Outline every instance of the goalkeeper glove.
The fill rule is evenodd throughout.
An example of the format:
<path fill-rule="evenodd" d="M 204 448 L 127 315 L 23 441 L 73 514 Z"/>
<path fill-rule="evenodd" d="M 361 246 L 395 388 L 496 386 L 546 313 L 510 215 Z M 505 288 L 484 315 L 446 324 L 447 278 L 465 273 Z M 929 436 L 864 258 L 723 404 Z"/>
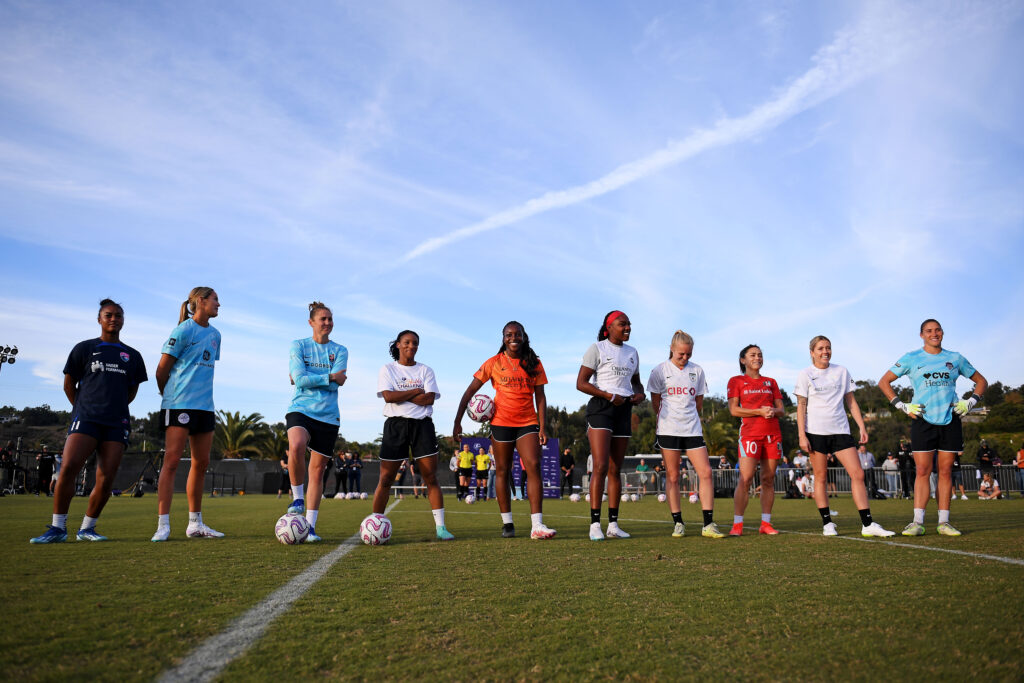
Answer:
<path fill-rule="evenodd" d="M 911 417 L 919 417 L 924 411 L 924 406 L 921 404 L 913 403 L 905 404 L 897 398 L 895 398 L 891 401 L 891 405 L 895 408 L 904 412 Z"/>
<path fill-rule="evenodd" d="M 967 399 L 962 399 L 957 402 L 954 407 L 954 412 L 958 415 L 962 417 L 972 410 L 975 405 L 980 401 L 980 396 L 973 394 Z"/>

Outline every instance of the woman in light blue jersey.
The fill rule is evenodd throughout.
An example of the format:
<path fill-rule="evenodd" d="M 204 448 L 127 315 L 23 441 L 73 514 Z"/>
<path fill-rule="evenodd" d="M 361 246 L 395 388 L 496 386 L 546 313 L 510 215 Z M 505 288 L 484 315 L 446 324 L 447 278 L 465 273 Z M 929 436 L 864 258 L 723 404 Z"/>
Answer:
<path fill-rule="evenodd" d="M 319 542 L 321 538 L 315 531 L 323 488 L 324 473 L 332 455 L 340 424 L 338 401 L 338 390 L 346 381 L 348 350 L 343 346 L 328 339 L 334 325 L 332 311 L 318 300 L 309 304 L 309 324 L 313 331 L 313 336 L 291 342 L 289 356 L 289 373 L 295 392 L 286 416 L 286 424 L 289 443 L 288 467 L 293 497 L 287 513 L 304 514 L 312 529 L 305 542 Z M 307 472 L 305 455 L 307 448 L 311 453 Z M 309 484 L 305 492 L 304 478 Z"/>
<path fill-rule="evenodd" d="M 964 450 L 961 420 L 981 399 L 987 387 L 987 381 L 960 353 L 942 349 L 943 331 L 938 321 L 929 318 L 920 325 L 920 336 L 924 343 L 923 348 L 906 353 L 879 379 L 878 386 L 894 407 L 912 417 L 911 446 L 916 467 L 916 479 L 914 489 L 914 520 L 901 532 L 906 536 L 916 536 L 925 534 L 924 521 L 925 510 L 929 496 L 929 479 L 937 453 L 938 484 L 936 494 L 938 509 L 938 534 L 957 537 L 961 533 L 949 523 L 949 512 L 952 489 L 952 471 L 954 460 Z M 913 386 L 913 400 L 908 404 L 900 401 L 891 385 L 894 380 L 905 375 L 910 378 Z M 958 399 L 956 383 L 959 376 L 967 377 L 975 383 L 974 391 L 968 399 Z"/>
<path fill-rule="evenodd" d="M 215 427 L 214 405 L 212 392 L 215 361 L 220 357 L 221 335 L 208 321 L 218 315 L 220 304 L 216 293 L 211 287 L 195 287 L 180 308 L 179 323 L 163 346 L 162 353 L 156 372 L 157 385 L 162 396 L 161 409 L 162 425 L 165 431 L 165 452 L 158 485 L 158 528 L 151 540 L 157 543 L 168 540 L 170 533 L 169 514 L 173 496 L 176 471 L 187 442 L 190 447 L 191 462 L 186 489 L 189 506 L 189 521 L 185 535 L 195 538 L 216 538 L 225 535 L 203 524 L 201 509 L 205 475 L 209 462 Z"/>

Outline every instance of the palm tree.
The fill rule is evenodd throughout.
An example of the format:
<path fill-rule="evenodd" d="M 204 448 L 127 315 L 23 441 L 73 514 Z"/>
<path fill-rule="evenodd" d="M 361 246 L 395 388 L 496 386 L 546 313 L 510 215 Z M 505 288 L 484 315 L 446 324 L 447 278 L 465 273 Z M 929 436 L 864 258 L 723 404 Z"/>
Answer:
<path fill-rule="evenodd" d="M 734 426 L 725 422 L 720 421 L 716 421 L 709 424 L 704 431 L 704 436 L 707 446 L 709 454 L 714 455 L 721 455 L 726 454 L 728 448 L 731 446 L 735 447 L 738 439 L 738 432 Z"/>
<path fill-rule="evenodd" d="M 223 458 L 228 459 L 242 458 L 249 454 L 256 455 L 260 454 L 257 435 L 262 424 L 263 417 L 260 413 L 255 413 L 242 417 L 239 412 L 231 413 L 222 410 L 217 412 L 217 422 L 214 442 L 217 448 L 221 451 Z"/>
<path fill-rule="evenodd" d="M 263 431 L 262 438 L 258 445 L 260 458 L 277 461 L 283 457 L 287 457 L 288 449 L 288 441 L 287 430 L 284 424 L 279 423 L 270 426 Z"/>

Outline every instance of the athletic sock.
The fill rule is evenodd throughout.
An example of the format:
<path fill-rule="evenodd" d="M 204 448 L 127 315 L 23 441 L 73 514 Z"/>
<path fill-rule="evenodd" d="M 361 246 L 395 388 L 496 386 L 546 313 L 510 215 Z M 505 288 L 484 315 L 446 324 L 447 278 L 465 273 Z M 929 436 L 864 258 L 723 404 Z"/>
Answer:
<path fill-rule="evenodd" d="M 818 508 L 819 514 L 821 515 L 823 526 L 832 523 L 830 509 L 827 505 L 826 507 Z"/>
<path fill-rule="evenodd" d="M 713 523 L 713 510 L 702 510 L 703 522 L 704 526 L 706 526 Z"/>
<path fill-rule="evenodd" d="M 445 508 L 440 508 L 431 510 L 435 522 L 435 526 L 439 527 L 443 527 L 445 524 Z"/>
<path fill-rule="evenodd" d="M 761 519 L 762 523 L 770 523 L 771 519 L 771 513 L 766 513 L 768 514 L 763 514 L 761 515 Z"/>
<path fill-rule="evenodd" d="M 476 487 L 476 497 L 479 498 L 477 499 L 482 498 L 482 492 L 480 486 Z"/>
<path fill-rule="evenodd" d="M 674 523 L 683 523 L 681 512 L 671 512 L 671 516 Z"/>
<path fill-rule="evenodd" d="M 511 512 L 506 512 L 501 513 L 502 524 L 513 524 L 513 516 Z"/>
<path fill-rule="evenodd" d="M 613 507 L 615 508 L 609 506 L 609 524 L 617 523 L 618 513 L 618 507 Z"/>
<path fill-rule="evenodd" d="M 862 526 L 866 527 L 871 525 L 873 522 L 872 516 L 869 507 L 864 509 L 858 510 L 862 522 Z"/>
<path fill-rule="evenodd" d="M 158 514 L 158 527 L 170 527 L 169 520 L 169 514 Z"/>
<path fill-rule="evenodd" d="M 600 523 L 601 519 L 601 508 L 596 509 L 592 508 L 590 512 L 591 523 Z"/>
<path fill-rule="evenodd" d="M 734 515 L 734 520 L 733 524 L 742 524 L 744 520 L 743 515 Z"/>
<path fill-rule="evenodd" d="M 311 528 L 311 529 L 315 528 L 318 516 L 318 510 L 313 510 L 311 509 L 306 511 L 305 517 Z"/>
<path fill-rule="evenodd" d="M 949 516 L 950 512 L 947 508 L 947 510 L 938 510 L 938 523 L 940 524 L 949 523 Z"/>
<path fill-rule="evenodd" d="M 93 518 L 86 515 L 84 515 L 80 530 L 92 529 L 96 526 L 97 518 Z"/>
<path fill-rule="evenodd" d="M 201 511 L 199 512 L 195 512 L 189 511 L 189 524 L 202 524 L 202 515 Z"/>
<path fill-rule="evenodd" d="M 292 485 L 291 487 L 293 500 L 304 500 L 304 484 L 297 485 Z"/>
<path fill-rule="evenodd" d="M 66 524 L 67 514 L 52 514 L 52 526 L 59 528 L 66 531 Z"/>
<path fill-rule="evenodd" d="M 913 519 L 914 523 L 920 524 L 924 524 L 925 514 L 925 508 L 913 508 Z"/>
<path fill-rule="evenodd" d="M 542 513 L 531 513 L 531 520 L 532 528 L 537 528 L 543 526 L 542 517 Z"/>

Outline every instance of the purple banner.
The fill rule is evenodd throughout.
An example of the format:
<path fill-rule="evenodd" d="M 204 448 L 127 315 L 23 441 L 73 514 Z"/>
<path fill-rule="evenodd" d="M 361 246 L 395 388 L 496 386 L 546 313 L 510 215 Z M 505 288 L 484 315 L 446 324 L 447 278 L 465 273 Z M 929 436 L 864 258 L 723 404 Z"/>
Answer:
<path fill-rule="evenodd" d="M 542 447 L 540 467 L 543 486 L 543 498 L 560 498 L 560 478 L 561 474 L 559 460 L 560 454 L 558 438 L 549 438 L 546 444 Z M 471 452 L 476 454 L 481 447 L 488 453 L 491 445 L 490 439 L 485 437 L 461 437 L 460 446 L 468 445 Z M 513 486 L 518 489 L 522 482 L 522 470 L 518 451 L 514 450 L 512 469 Z M 476 487 L 475 469 L 474 469 L 470 486 Z"/>

